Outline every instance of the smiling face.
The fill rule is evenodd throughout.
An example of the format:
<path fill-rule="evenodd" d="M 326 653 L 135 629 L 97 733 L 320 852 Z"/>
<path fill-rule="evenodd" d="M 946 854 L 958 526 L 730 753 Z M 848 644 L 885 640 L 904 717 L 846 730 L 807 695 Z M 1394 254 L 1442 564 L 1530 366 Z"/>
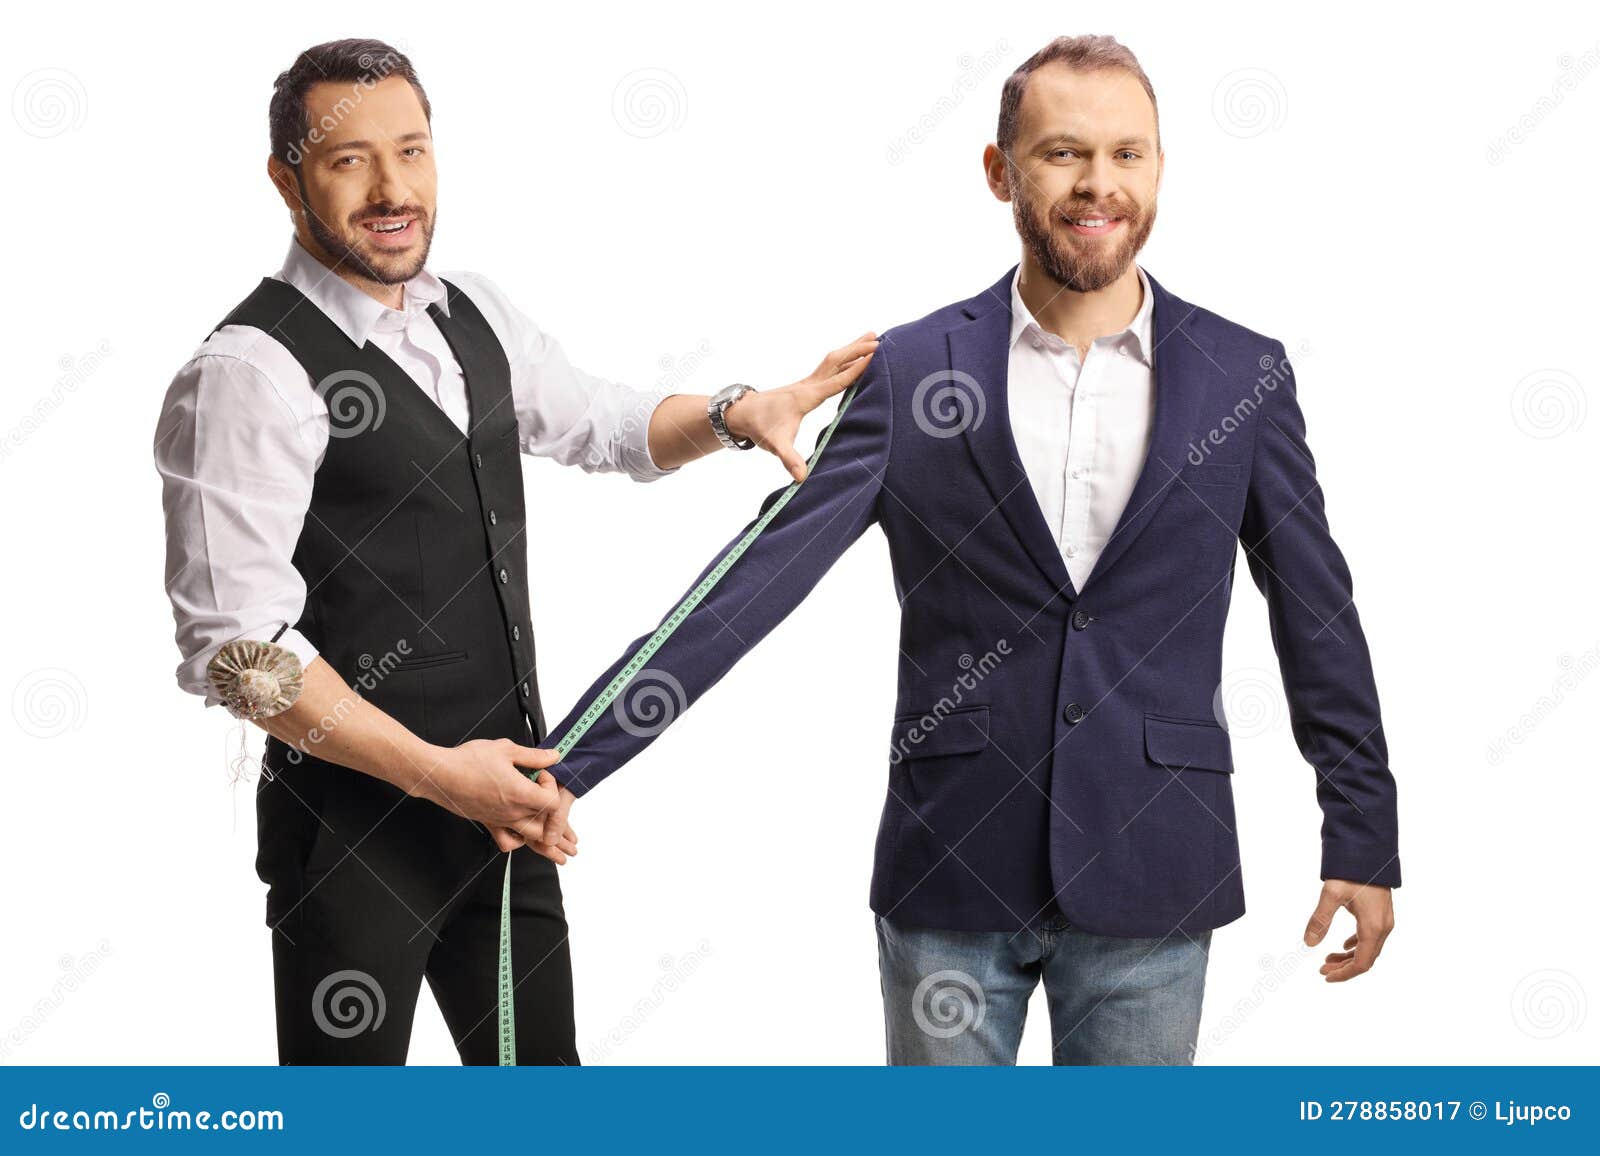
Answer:
<path fill-rule="evenodd" d="M 1138 79 L 1120 68 L 1082 72 L 1056 62 L 1039 68 L 1029 77 L 1018 112 L 1015 140 L 1009 165 L 992 145 L 985 159 L 994 195 L 1012 203 L 1016 227 L 1030 256 L 1045 274 L 1068 289 L 1086 293 L 1111 285 L 1126 273 L 1154 227 L 1161 167 L 1154 107 Z"/>
<path fill-rule="evenodd" d="M 299 147 L 303 156 L 298 172 L 274 158 L 269 162 L 274 180 L 291 209 L 305 209 L 295 217 L 300 242 L 347 277 L 383 285 L 396 285 L 417 275 L 425 265 L 434 229 L 437 181 L 428 118 L 409 81 L 393 76 L 369 86 L 340 82 L 316 83 L 305 99 L 313 132 Z"/>

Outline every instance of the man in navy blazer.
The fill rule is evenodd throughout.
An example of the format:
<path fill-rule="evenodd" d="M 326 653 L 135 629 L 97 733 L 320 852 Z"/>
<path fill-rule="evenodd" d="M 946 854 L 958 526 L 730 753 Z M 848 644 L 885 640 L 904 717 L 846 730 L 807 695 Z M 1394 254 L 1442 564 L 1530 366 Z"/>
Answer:
<path fill-rule="evenodd" d="M 898 697 L 869 904 L 877 917 L 890 1062 L 1014 1062 L 1029 993 L 1044 978 L 1058 1063 L 1192 1063 L 1211 931 L 1244 913 L 1228 733 L 1213 710 L 1238 544 L 1266 601 L 1298 746 L 1315 770 L 1322 823 L 1321 898 L 1304 938 L 1319 943 L 1339 906 L 1355 913 L 1358 931 L 1321 969 L 1334 982 L 1369 969 L 1393 923 L 1390 889 L 1400 884 L 1396 807 L 1374 680 L 1345 561 L 1331 537 L 1285 346 L 1177 297 L 1133 263 L 1153 223 L 1161 160 L 1154 94 L 1131 52 L 1107 36 L 1056 40 L 1018 69 L 1003 93 L 999 139 L 984 156 L 994 194 L 1014 207 L 1024 259 L 987 289 L 890 331 L 820 444 L 805 481 L 765 500 L 784 505 L 677 625 L 555 769 L 569 805 L 638 753 L 791 611 L 869 525 L 886 533 L 902 618 Z M 563 736 L 651 636 L 644 636 L 605 672 L 551 736 Z M 666 699 L 666 717 L 637 713 Z"/>

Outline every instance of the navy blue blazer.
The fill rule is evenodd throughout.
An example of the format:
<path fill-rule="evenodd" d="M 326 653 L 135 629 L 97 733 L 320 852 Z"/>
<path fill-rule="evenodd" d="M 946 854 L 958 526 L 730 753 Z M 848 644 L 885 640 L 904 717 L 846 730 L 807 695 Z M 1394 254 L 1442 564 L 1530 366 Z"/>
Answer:
<path fill-rule="evenodd" d="M 801 601 L 845 550 L 874 522 L 886 533 L 902 617 L 897 706 L 889 738 L 888 794 L 879 829 L 870 907 L 909 926 L 1014 931 L 1055 910 L 1089 933 L 1142 937 L 1215 928 L 1244 913 L 1229 737 L 1213 711 L 1238 542 L 1265 597 L 1298 747 L 1317 773 L 1323 876 L 1398 887 L 1397 812 L 1374 679 L 1345 561 L 1331 536 L 1284 345 L 1175 297 L 1152 278 L 1156 395 L 1150 450 L 1127 507 L 1082 590 L 1075 589 L 1019 459 L 1007 406 L 1011 271 L 983 292 L 889 331 L 810 474 L 771 523 L 553 771 L 580 797 L 637 754 L 675 713 L 699 698 Z M 550 734 L 558 741 L 649 635 L 634 642 Z"/>

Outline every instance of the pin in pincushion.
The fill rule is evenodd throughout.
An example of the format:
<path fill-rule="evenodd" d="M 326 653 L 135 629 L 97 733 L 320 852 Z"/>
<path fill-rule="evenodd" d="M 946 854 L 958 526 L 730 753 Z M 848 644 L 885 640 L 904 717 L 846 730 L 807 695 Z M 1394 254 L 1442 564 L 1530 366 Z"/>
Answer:
<path fill-rule="evenodd" d="M 226 643 L 207 665 L 207 676 L 226 707 L 235 717 L 253 721 L 279 714 L 294 704 L 303 689 L 303 672 L 297 656 L 286 648 L 270 642 L 243 639 Z"/>

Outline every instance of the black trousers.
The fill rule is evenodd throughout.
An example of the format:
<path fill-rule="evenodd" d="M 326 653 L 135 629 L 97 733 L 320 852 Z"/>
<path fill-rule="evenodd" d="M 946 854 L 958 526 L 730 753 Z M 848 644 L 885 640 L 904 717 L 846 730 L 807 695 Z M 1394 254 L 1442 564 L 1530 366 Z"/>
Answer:
<path fill-rule="evenodd" d="M 367 775 L 305 757 L 300 762 L 264 776 L 258 785 L 258 875 L 268 884 L 267 921 L 272 930 L 276 1018 L 280 1064 L 405 1064 L 417 997 L 426 978 L 465 1065 L 498 1063 L 497 978 L 501 896 L 506 861 L 483 828 Z M 513 852 L 512 932 L 518 1064 L 577 1064 L 567 928 L 556 866 L 526 848 Z"/>

